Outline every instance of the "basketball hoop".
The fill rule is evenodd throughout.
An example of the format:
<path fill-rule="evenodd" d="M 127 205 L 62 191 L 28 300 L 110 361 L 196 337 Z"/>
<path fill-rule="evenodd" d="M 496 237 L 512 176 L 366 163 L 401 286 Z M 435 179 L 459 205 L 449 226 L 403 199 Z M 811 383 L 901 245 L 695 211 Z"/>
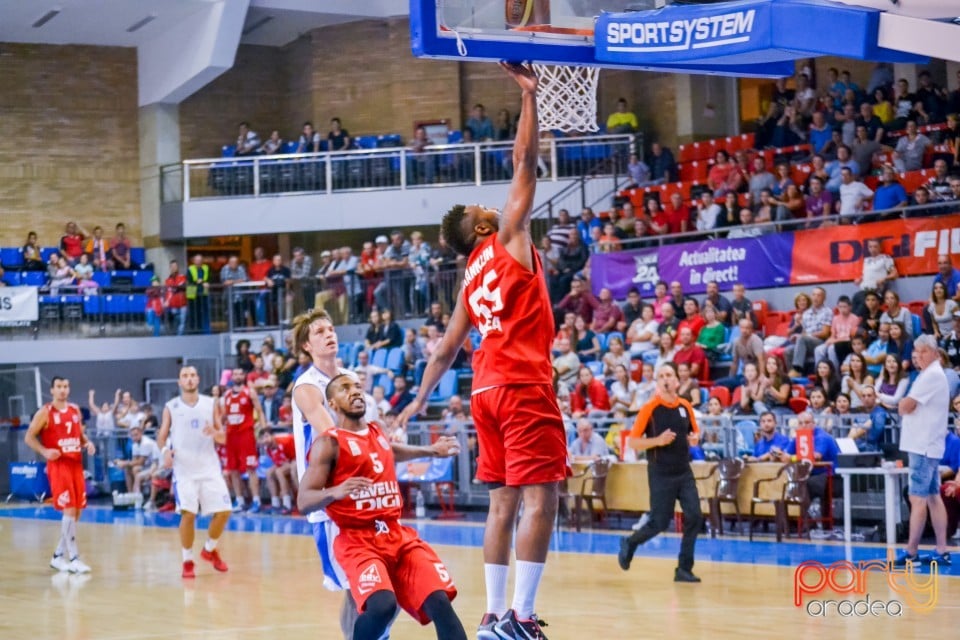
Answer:
<path fill-rule="evenodd" d="M 539 86 L 537 97 L 540 131 L 555 130 L 565 131 L 594 132 L 599 130 L 597 122 L 597 89 L 600 68 L 559 65 L 547 65 L 535 63 L 533 67 L 539 78 Z"/>

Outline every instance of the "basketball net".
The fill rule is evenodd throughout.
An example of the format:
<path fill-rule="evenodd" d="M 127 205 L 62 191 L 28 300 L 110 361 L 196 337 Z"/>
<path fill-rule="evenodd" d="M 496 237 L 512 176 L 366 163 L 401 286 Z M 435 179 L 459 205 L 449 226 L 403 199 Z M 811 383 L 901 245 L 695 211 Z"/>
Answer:
<path fill-rule="evenodd" d="M 537 94 L 537 103 L 539 118 L 539 131 L 551 130 L 587 132 L 595 132 L 599 130 L 597 119 L 597 89 L 600 68 L 557 65 L 547 65 L 534 63 L 533 67 L 539 78 L 539 88 Z"/>

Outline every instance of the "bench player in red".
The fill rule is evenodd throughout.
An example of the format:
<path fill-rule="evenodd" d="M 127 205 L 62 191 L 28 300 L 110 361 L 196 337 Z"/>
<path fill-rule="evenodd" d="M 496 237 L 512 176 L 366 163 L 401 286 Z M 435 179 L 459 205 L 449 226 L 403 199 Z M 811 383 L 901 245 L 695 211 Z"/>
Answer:
<path fill-rule="evenodd" d="M 225 418 L 227 433 L 226 449 L 227 455 L 225 470 L 229 473 L 235 494 L 234 512 L 244 510 L 244 495 L 241 475 L 246 471 L 249 479 L 249 486 L 252 498 L 251 513 L 258 513 L 261 509 L 260 486 L 257 471 L 259 464 L 259 456 L 255 430 L 265 428 L 264 413 L 258 396 L 246 383 L 246 375 L 242 369 L 237 368 L 232 371 L 232 386 L 224 391 L 221 402 L 217 404 L 217 409 Z M 222 419 L 218 414 L 217 423 Z"/>
<path fill-rule="evenodd" d="M 77 405 L 68 402 L 70 390 L 69 380 L 55 375 L 51 383 L 52 401 L 38 411 L 31 422 L 24 439 L 25 443 L 45 459 L 54 508 L 62 512 L 61 533 L 57 548 L 49 563 L 53 569 L 75 573 L 89 573 L 91 568 L 80 560 L 76 539 L 76 528 L 80 513 L 86 506 L 87 499 L 83 474 L 82 453 L 84 448 L 91 457 L 96 451 L 95 446 L 84 434 L 82 415 Z"/>
<path fill-rule="evenodd" d="M 558 482 L 568 475 L 565 431 L 552 383 L 551 344 L 554 334 L 552 310 L 542 265 L 528 229 L 535 190 L 538 149 L 537 78 L 531 68 L 502 62 L 504 70 L 516 80 L 522 91 L 522 105 L 513 152 L 514 176 L 503 212 L 477 205 L 455 205 L 443 218 L 441 232 L 447 243 L 460 254 L 468 256 L 462 290 L 442 342 L 428 362 L 417 397 L 399 417 L 402 426 L 419 413 L 444 372 L 449 369 L 472 325 L 484 336 L 473 358 L 474 377 L 471 404 L 479 445 L 477 478 L 491 485 L 489 510 L 484 537 L 484 557 L 488 608 L 478 630 L 479 640 L 545 638 L 534 612 L 535 599 L 545 563 L 558 503 Z M 521 498 L 525 507 L 517 527 L 515 592 L 511 610 L 507 610 L 505 593 L 514 526 Z"/>
<path fill-rule="evenodd" d="M 340 530 L 334 542 L 334 555 L 346 574 L 353 597 L 360 612 L 353 629 L 353 640 L 378 640 L 395 616 L 398 605 L 424 625 L 432 621 L 439 640 L 466 640 L 465 631 L 451 604 L 457 592 L 448 571 L 433 549 L 420 539 L 416 531 L 399 523 L 403 502 L 396 474 L 395 461 L 431 456 L 446 457 L 458 454 L 457 440 L 451 437 L 442 437 L 429 448 L 391 444 L 377 424 L 365 421 L 366 404 L 363 388 L 358 378 L 350 372 L 335 376 L 327 385 L 325 393 L 328 405 L 339 413 L 339 426 L 323 431 L 313 442 L 298 498 L 299 509 L 304 515 L 323 508 Z"/>

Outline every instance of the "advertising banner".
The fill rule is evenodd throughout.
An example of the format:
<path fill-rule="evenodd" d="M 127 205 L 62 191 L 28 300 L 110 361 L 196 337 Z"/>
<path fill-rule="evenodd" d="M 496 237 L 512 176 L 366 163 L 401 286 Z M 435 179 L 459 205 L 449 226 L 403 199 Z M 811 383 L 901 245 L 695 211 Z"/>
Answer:
<path fill-rule="evenodd" d="M 21 326 L 38 320 L 38 288 L 29 286 L 0 287 L 0 326 Z"/>

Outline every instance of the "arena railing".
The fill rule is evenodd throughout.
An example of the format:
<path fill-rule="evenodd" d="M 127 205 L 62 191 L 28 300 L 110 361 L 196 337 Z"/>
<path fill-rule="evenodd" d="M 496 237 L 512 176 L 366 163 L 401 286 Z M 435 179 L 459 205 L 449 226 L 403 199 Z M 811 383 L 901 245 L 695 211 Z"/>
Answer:
<path fill-rule="evenodd" d="M 293 193 L 337 193 L 350 191 L 408 189 L 458 185 L 482 185 L 509 181 L 512 175 L 512 141 L 463 144 L 432 145 L 420 152 L 401 147 L 304 154 L 195 159 L 161 167 L 161 202 L 183 202 L 204 198 L 237 197 L 255 197 Z M 619 134 L 572 138 L 546 138 L 540 141 L 539 172 L 542 179 L 558 180 L 589 175 L 607 175 L 624 172 L 635 139 L 633 135 Z"/>

